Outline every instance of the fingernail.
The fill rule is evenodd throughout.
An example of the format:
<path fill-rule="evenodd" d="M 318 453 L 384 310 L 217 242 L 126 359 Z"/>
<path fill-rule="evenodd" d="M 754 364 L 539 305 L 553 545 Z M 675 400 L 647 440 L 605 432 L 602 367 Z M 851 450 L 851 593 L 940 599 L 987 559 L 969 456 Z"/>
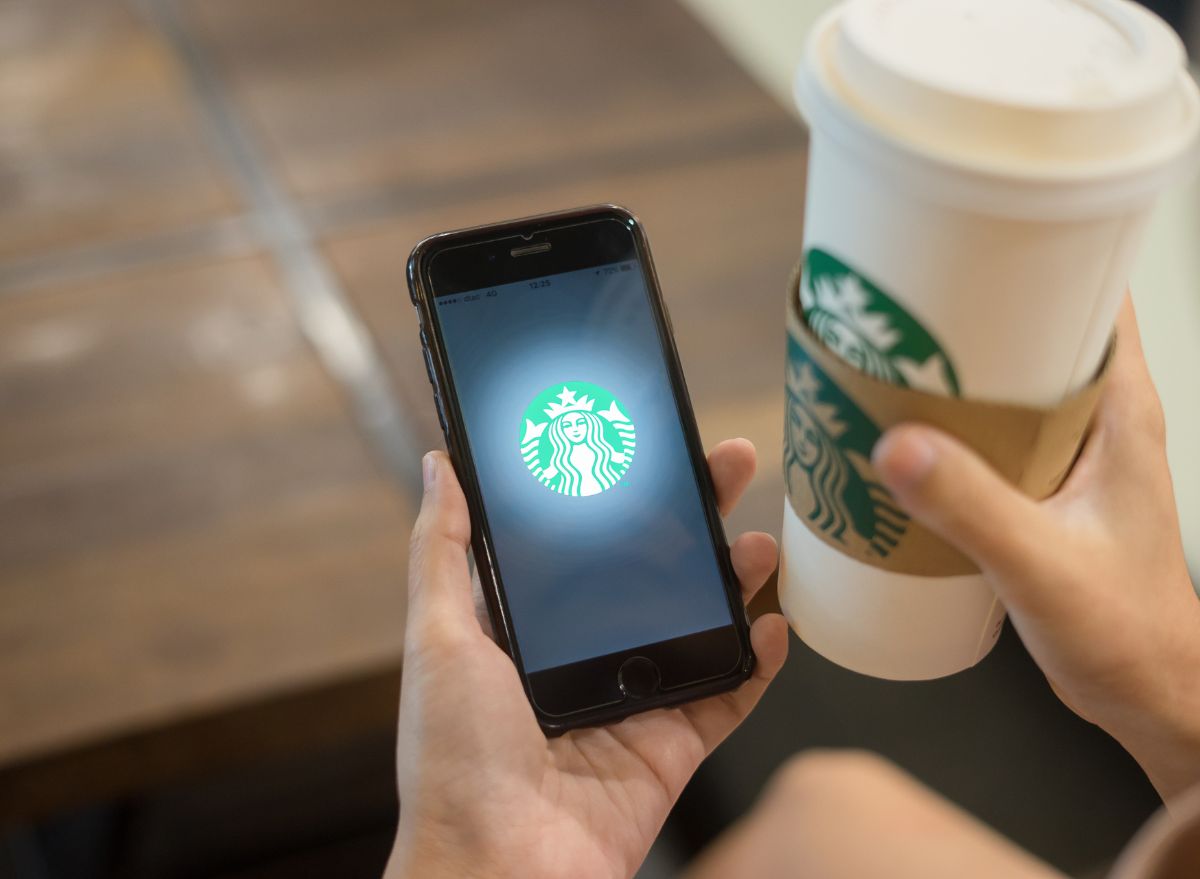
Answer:
<path fill-rule="evenodd" d="M 433 452 L 429 452 L 424 455 L 422 462 L 422 466 L 423 484 L 426 491 L 432 487 L 436 480 L 437 462 Z"/>
<path fill-rule="evenodd" d="M 900 427 L 889 431 L 875 446 L 872 453 L 872 463 L 886 484 L 893 489 L 904 489 L 914 487 L 926 479 L 936 463 L 937 455 L 936 447 L 925 432 L 919 428 Z"/>

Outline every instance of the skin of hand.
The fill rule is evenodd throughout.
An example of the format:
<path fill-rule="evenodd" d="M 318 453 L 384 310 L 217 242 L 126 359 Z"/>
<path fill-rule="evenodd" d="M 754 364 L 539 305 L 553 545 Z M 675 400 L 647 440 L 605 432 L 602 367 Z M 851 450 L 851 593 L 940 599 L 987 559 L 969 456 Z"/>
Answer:
<path fill-rule="evenodd" d="M 425 497 L 413 534 L 397 754 L 398 787 L 401 809 L 397 838 L 385 877 L 456 877 L 629 877 L 639 867 L 671 807 L 700 763 L 746 716 L 787 657 L 787 625 L 778 613 L 757 618 L 750 632 L 758 662 L 752 678 L 735 691 L 678 707 L 645 712 L 608 727 L 577 730 L 549 740 L 538 726 L 512 661 L 488 636 L 476 613 L 467 561 L 470 532 L 468 507 L 447 455 L 433 451 L 424 460 Z M 721 514 L 731 511 L 755 472 L 755 452 L 748 440 L 727 440 L 708 456 Z M 730 546 L 745 601 L 750 599 L 776 566 L 776 546 L 769 534 L 746 533 Z"/>
<path fill-rule="evenodd" d="M 794 758 L 776 773 L 756 808 L 706 850 L 687 872 L 686 879 L 961 879 L 1064 879 L 1058 873 L 881 758 L 865 752 L 812 751 Z"/>
<path fill-rule="evenodd" d="M 1166 801 L 1200 780 L 1200 605 L 1187 571 L 1165 451 L 1165 419 L 1144 359 L 1132 304 L 1127 300 L 1119 318 L 1115 358 L 1086 443 L 1066 482 L 1057 493 L 1040 503 L 1019 493 L 973 453 L 947 435 L 922 425 L 901 425 L 889 431 L 876 446 L 872 459 L 885 484 L 909 513 L 974 560 L 1004 604 L 1017 631 L 1061 700 L 1081 716 L 1105 729 L 1136 758 Z"/>

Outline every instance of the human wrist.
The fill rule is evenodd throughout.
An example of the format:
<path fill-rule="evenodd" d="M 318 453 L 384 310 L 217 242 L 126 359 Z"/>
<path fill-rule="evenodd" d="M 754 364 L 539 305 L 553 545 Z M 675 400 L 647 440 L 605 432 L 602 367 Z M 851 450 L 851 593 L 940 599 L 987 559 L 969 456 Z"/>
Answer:
<path fill-rule="evenodd" d="M 402 816 L 383 879 L 472 879 L 496 876 L 485 868 L 486 859 L 472 854 L 472 847 L 453 838 L 453 834 L 425 826 L 416 827 Z"/>
<path fill-rule="evenodd" d="M 1200 782 L 1200 602 L 1196 604 L 1180 617 L 1190 622 L 1174 626 L 1174 638 L 1166 638 L 1159 644 L 1160 652 L 1148 671 L 1147 679 L 1156 680 L 1156 686 L 1147 688 L 1146 697 L 1121 727 L 1110 731 L 1140 764 L 1165 802 Z M 1185 580 L 1187 587 L 1191 591 L 1191 580 Z"/>
<path fill-rule="evenodd" d="M 416 856 L 411 852 L 394 848 L 385 869 L 382 879 L 458 879 L 475 874 L 463 872 L 439 859 L 431 859 L 425 856 Z"/>
<path fill-rule="evenodd" d="M 1161 729 L 1145 735 L 1133 737 L 1115 736 L 1139 764 L 1163 800 L 1169 804 L 1174 798 L 1200 782 L 1200 732 L 1183 729 Z"/>

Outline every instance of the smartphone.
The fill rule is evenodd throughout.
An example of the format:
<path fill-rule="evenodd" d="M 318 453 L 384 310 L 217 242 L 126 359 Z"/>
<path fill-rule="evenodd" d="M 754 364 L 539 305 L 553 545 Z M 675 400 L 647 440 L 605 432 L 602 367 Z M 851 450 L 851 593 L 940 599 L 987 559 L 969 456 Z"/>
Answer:
<path fill-rule="evenodd" d="M 416 245 L 407 265 L 410 294 L 418 313 L 425 361 L 446 443 L 468 501 L 472 522 L 472 547 L 495 635 L 516 664 L 538 721 L 547 733 L 617 721 L 636 712 L 685 702 L 735 688 L 749 676 L 754 664 L 746 618 L 705 458 L 644 231 L 633 213 L 606 204 L 434 235 Z"/>

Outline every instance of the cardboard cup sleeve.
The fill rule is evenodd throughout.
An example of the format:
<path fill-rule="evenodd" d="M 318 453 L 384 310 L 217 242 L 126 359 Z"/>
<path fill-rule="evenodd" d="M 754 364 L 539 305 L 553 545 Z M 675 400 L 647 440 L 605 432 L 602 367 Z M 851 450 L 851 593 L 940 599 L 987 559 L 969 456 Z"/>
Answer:
<path fill-rule="evenodd" d="M 902 422 L 920 422 L 937 428 L 965 443 L 1022 492 L 1039 499 L 1052 495 L 1066 478 L 1080 450 L 1109 371 L 1116 342 L 1114 338 L 1094 380 L 1054 408 L 1038 408 L 931 394 L 876 379 L 835 354 L 813 334 L 803 317 L 798 296 L 800 271 L 795 271 L 789 286 L 784 471 L 789 503 L 800 520 L 824 543 L 863 563 L 892 572 L 922 576 L 952 576 L 979 572 L 972 561 L 905 514 L 887 491 L 869 461 L 874 444 L 887 429 Z"/>

